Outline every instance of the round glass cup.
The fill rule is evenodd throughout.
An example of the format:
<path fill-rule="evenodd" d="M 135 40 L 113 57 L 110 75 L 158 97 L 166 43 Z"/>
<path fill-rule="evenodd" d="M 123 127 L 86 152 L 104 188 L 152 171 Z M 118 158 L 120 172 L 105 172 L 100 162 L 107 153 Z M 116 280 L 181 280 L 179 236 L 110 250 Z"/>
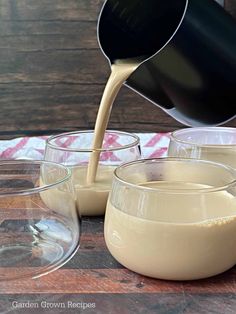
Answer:
<path fill-rule="evenodd" d="M 160 279 L 175 280 L 191 280 L 209 277 L 225 271 L 236 264 L 236 173 L 234 169 L 214 162 L 189 159 L 162 158 L 141 160 L 126 164 L 119 167 L 115 170 L 112 188 L 108 201 L 106 211 L 104 233 L 107 247 L 115 259 L 127 268 L 140 274 Z"/>
<path fill-rule="evenodd" d="M 103 142 L 102 149 L 95 150 L 91 149 L 94 135 L 94 130 L 86 130 L 60 134 L 51 137 L 46 141 L 45 160 L 51 161 L 66 165 L 68 167 L 72 170 L 72 176 L 77 196 L 77 204 L 82 215 L 91 216 L 104 215 L 106 207 L 107 200 L 111 187 L 113 173 L 117 166 L 123 163 L 129 162 L 140 158 L 140 143 L 139 139 L 136 135 L 124 132 L 118 131 L 107 130 Z M 99 154 L 99 163 L 95 182 L 91 184 L 87 184 L 87 173 L 88 165 L 91 155 L 94 151 Z"/>
<path fill-rule="evenodd" d="M 75 195 L 71 178 L 71 172 L 65 166 L 43 161 L 22 161 L 0 161 L 0 215 L 1 219 L 0 224 L 0 280 L 8 280 L 25 278 L 29 277 L 36 278 L 49 273 L 57 269 L 66 263 L 76 252 L 79 246 L 80 230 L 80 219 L 76 208 Z"/>
<path fill-rule="evenodd" d="M 171 157 L 191 158 L 207 160 L 214 161 L 228 165 L 232 167 L 236 168 L 236 128 L 222 127 L 199 127 L 197 128 L 191 128 L 181 129 L 173 132 L 170 137 L 170 141 L 168 151 L 168 156 Z"/>

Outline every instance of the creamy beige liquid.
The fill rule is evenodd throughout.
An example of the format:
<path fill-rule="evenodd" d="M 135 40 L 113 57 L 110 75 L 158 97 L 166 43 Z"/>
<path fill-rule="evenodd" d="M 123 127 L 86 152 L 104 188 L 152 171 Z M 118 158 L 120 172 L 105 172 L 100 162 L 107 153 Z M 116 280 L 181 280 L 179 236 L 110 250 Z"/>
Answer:
<path fill-rule="evenodd" d="M 115 167 L 113 166 L 103 166 L 99 165 L 97 172 L 96 178 L 95 182 L 91 183 L 92 184 L 87 184 L 86 178 L 87 174 L 87 167 L 77 167 L 72 170 L 72 174 L 74 186 L 75 186 L 77 203 L 79 210 L 80 214 L 90 216 L 104 215 L 106 207 L 108 195 L 111 189 L 112 178 Z"/>
<path fill-rule="evenodd" d="M 75 201 L 80 215 L 93 216 L 104 215 L 106 207 L 108 195 L 111 189 L 112 179 L 115 168 L 115 166 L 105 166 L 99 165 L 97 172 L 96 181 L 91 184 L 87 184 L 86 178 L 87 172 L 87 167 L 85 166 L 76 167 L 72 168 L 72 178 L 75 189 L 76 194 L 73 199 L 72 193 L 67 193 L 58 189 L 48 190 L 41 193 L 41 197 L 44 202 L 49 208 L 54 209 L 62 214 L 67 215 L 71 212 L 72 205 L 75 206 Z M 40 186 L 43 186 L 42 180 L 40 180 Z"/>
<path fill-rule="evenodd" d="M 113 103 L 119 91 L 123 84 L 134 70 L 136 69 L 139 64 L 133 60 L 127 60 L 117 60 L 117 62 L 111 66 L 111 74 L 106 85 L 99 108 L 96 121 L 94 133 L 94 137 L 92 147 L 94 151 L 91 155 L 89 162 L 87 177 L 87 183 L 90 184 L 95 181 L 98 164 L 100 152 L 95 150 L 101 148 L 103 142 L 105 131 L 107 127 L 109 118 Z"/>
<path fill-rule="evenodd" d="M 194 158 L 212 161 L 222 163 L 226 165 L 228 165 L 234 168 L 236 168 L 236 148 L 230 147 L 229 148 L 223 147 L 218 147 L 220 148 L 214 147 L 204 147 L 200 149 L 199 148 L 195 149 L 183 148 L 185 147 L 179 149 L 179 151 L 176 151 L 175 147 L 170 146 L 168 154 L 170 156 L 189 158 Z"/>
<path fill-rule="evenodd" d="M 121 264 L 134 271 L 155 278 L 174 280 L 188 280 L 204 278 L 220 273 L 232 267 L 236 262 L 236 201 L 234 196 L 227 192 L 221 191 L 198 195 L 190 193 L 186 195 L 154 192 L 143 194 L 139 191 L 127 188 L 122 191 L 123 199 L 118 201 L 122 211 L 118 209 L 108 200 L 105 221 L 105 237 L 106 243 L 111 253 Z M 179 182 L 153 182 L 144 184 L 150 187 L 157 188 L 164 185 L 169 188 L 188 189 L 207 187 L 199 184 Z"/>
<path fill-rule="evenodd" d="M 61 215 L 73 221 L 77 221 L 78 220 L 78 216 L 77 205 L 75 200 L 75 196 L 73 193 L 69 192 L 63 190 L 63 187 L 57 187 L 59 188 L 50 189 L 40 192 L 40 196 L 42 200 L 48 208 Z M 44 181 L 40 178 L 39 186 L 44 186 Z M 47 210 L 45 210 L 45 214 L 47 214 Z"/>

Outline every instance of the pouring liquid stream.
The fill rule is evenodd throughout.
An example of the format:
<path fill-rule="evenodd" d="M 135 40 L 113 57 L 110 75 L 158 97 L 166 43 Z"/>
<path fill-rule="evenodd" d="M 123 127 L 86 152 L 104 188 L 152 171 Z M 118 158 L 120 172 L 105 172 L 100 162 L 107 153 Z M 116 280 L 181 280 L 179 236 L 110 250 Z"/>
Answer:
<path fill-rule="evenodd" d="M 119 91 L 123 84 L 139 65 L 141 60 L 135 59 L 126 59 L 124 60 L 117 60 L 111 67 L 111 73 L 106 85 L 101 101 L 99 108 L 95 125 L 93 142 L 92 145 L 92 152 L 90 156 L 88 167 L 87 176 L 86 181 L 89 186 L 95 182 L 98 165 L 102 146 L 105 133 L 108 123 L 113 103 Z"/>

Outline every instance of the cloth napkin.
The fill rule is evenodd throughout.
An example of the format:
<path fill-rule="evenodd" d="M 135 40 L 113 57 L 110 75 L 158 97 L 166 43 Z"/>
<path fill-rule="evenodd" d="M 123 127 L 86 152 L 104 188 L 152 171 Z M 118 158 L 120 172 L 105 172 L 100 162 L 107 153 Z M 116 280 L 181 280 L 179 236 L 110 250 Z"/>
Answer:
<path fill-rule="evenodd" d="M 23 137 L 10 140 L 0 140 L 0 159 L 20 159 L 27 158 L 31 159 L 40 160 L 44 158 L 45 143 L 48 136 L 41 136 L 37 137 Z M 169 133 L 135 133 L 139 136 L 141 145 L 142 157 L 146 158 L 165 157 L 166 155 L 169 142 Z"/>

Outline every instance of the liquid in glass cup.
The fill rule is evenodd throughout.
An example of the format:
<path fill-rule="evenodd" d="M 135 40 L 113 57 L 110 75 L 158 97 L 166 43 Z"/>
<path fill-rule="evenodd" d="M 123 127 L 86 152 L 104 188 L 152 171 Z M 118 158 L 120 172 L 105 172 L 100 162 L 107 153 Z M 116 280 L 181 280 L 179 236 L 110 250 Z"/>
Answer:
<path fill-rule="evenodd" d="M 72 183 L 70 170 L 65 167 L 65 166 L 43 161 L 21 161 L 0 161 L 0 215 L 1 219 L 0 234 L 0 280 L 24 279 L 28 277 L 35 278 L 42 276 L 57 269 L 66 263 L 76 252 L 79 246 L 80 234 L 80 220 L 75 201 L 75 194 Z"/>
<path fill-rule="evenodd" d="M 108 195 L 111 189 L 113 173 L 118 165 L 135 160 L 140 159 L 140 148 L 139 139 L 136 135 L 119 131 L 106 131 L 103 143 L 102 149 L 94 150 L 91 150 L 94 133 L 92 130 L 65 133 L 53 136 L 47 140 L 45 154 L 45 160 L 53 161 L 65 165 L 71 169 L 72 173 L 73 183 L 76 191 L 77 199 L 77 203 L 81 214 L 87 216 L 92 216 L 103 215 L 105 212 Z M 99 163 L 95 182 L 91 183 L 87 183 L 87 173 L 88 165 L 91 155 L 94 151 L 99 154 Z"/>
<path fill-rule="evenodd" d="M 232 168 L 213 162 L 190 159 L 163 158 L 137 161 L 120 166 L 115 171 L 111 192 L 108 200 L 105 218 L 105 225 L 104 234 L 107 247 L 115 259 L 130 270 L 150 277 L 171 280 L 189 280 L 205 278 L 224 272 L 236 264 L 236 173 Z"/>
<path fill-rule="evenodd" d="M 207 160 L 213 161 L 225 164 L 230 166 L 236 169 L 236 128 L 222 127 L 199 127 L 197 128 L 190 128 L 182 129 L 175 131 L 171 134 L 169 146 L 168 151 L 168 156 L 170 157 L 191 158 Z"/>

